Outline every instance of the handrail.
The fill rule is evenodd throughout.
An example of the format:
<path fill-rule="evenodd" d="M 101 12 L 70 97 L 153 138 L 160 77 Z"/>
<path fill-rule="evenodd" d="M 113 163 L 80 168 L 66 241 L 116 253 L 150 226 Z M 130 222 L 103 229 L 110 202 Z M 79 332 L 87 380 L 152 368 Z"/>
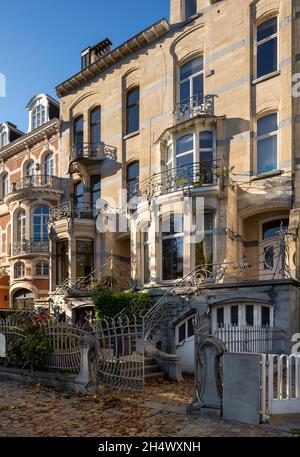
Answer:
<path fill-rule="evenodd" d="M 12 183 L 11 188 L 11 193 L 17 192 L 23 190 L 23 189 L 38 188 L 48 187 L 58 189 L 60 188 L 60 178 L 55 176 L 49 175 L 43 175 L 39 174 L 37 175 L 27 176 L 20 179 Z"/>

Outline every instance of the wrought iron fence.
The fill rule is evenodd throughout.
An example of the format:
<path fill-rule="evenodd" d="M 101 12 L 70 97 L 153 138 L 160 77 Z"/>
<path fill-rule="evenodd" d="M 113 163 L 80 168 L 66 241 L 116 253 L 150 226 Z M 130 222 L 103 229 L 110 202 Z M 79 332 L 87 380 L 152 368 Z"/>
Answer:
<path fill-rule="evenodd" d="M 137 197 L 143 199 L 150 199 L 157 196 L 174 192 L 185 189 L 196 189 L 205 186 L 217 185 L 217 177 L 224 177 L 226 173 L 225 167 L 222 161 L 212 160 L 210 161 L 206 161 L 196 162 L 183 166 L 172 168 L 162 172 L 153 174 L 147 179 L 128 187 L 128 198 L 131 199 Z"/>
<path fill-rule="evenodd" d="M 214 105 L 215 99 L 217 95 L 210 94 L 205 96 L 202 94 L 196 94 L 189 98 L 180 101 L 175 107 L 173 112 L 175 124 L 179 123 L 197 116 L 214 116 Z"/>
<path fill-rule="evenodd" d="M 71 158 L 73 160 L 87 159 L 90 160 L 102 160 L 107 159 L 116 160 L 117 156 L 117 148 L 112 146 L 107 145 L 102 142 L 96 144 L 90 143 L 80 143 L 73 145 L 72 149 Z"/>
<path fill-rule="evenodd" d="M 12 184 L 11 189 L 11 193 L 20 191 L 24 189 L 37 188 L 42 188 L 47 187 L 55 189 L 60 189 L 60 178 L 55 176 L 45 175 L 36 175 L 32 176 L 27 176 L 19 180 Z"/>
<path fill-rule="evenodd" d="M 89 203 L 79 203 L 75 204 L 70 201 L 49 209 L 49 224 L 65 219 L 86 219 L 90 220 L 96 217 L 96 206 Z"/>
<path fill-rule="evenodd" d="M 30 240 L 26 240 L 18 241 L 11 243 L 10 248 L 10 253 L 11 257 L 25 254 L 30 254 L 34 253 L 45 252 L 49 253 L 49 241 L 47 240 L 36 240 L 32 239 Z"/>
<path fill-rule="evenodd" d="M 143 322 L 136 319 L 131 320 L 126 316 L 121 316 L 108 321 L 101 321 L 96 324 L 95 333 L 97 341 L 98 371 L 98 382 L 101 384 L 116 390 L 122 390 L 135 393 L 144 391 L 144 327 Z"/>

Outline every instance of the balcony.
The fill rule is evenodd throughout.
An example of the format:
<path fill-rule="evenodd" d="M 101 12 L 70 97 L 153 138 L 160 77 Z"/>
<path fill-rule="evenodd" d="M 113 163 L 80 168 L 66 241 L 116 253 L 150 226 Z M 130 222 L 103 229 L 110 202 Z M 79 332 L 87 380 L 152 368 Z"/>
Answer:
<path fill-rule="evenodd" d="M 194 189 L 200 189 L 217 185 L 219 177 L 223 181 L 226 176 L 228 176 L 228 171 L 222 161 L 204 161 L 195 163 L 166 170 L 166 171 L 154 174 L 147 179 L 133 185 L 128 188 L 128 200 L 138 198 L 142 200 L 150 200 L 151 198 L 183 190 Z"/>
<path fill-rule="evenodd" d="M 214 105 L 215 99 L 218 95 L 208 95 L 204 96 L 200 94 L 197 94 L 185 100 L 180 101 L 175 107 L 173 112 L 174 118 L 174 125 L 190 119 L 197 117 L 214 117 Z"/>
<path fill-rule="evenodd" d="M 35 240 L 31 239 L 33 240 L 24 240 L 11 243 L 10 248 L 10 255 L 11 257 L 20 256 L 31 254 L 42 253 L 49 253 L 49 241 L 47 240 Z"/>
<path fill-rule="evenodd" d="M 112 146 L 107 145 L 101 141 L 99 144 L 84 143 L 78 144 L 73 145 L 70 159 L 71 163 L 76 161 L 76 162 L 80 161 L 82 163 L 87 165 L 90 164 L 99 163 L 106 159 L 114 160 L 115 161 L 117 157 L 117 148 Z"/>
<path fill-rule="evenodd" d="M 41 175 L 34 176 L 27 176 L 17 181 L 12 183 L 10 192 L 6 195 L 5 200 L 7 204 L 12 201 L 21 199 L 30 195 L 31 194 L 42 193 L 61 194 L 62 192 L 60 184 L 61 183 L 60 178 L 55 176 Z"/>
<path fill-rule="evenodd" d="M 79 203 L 75 205 L 74 203 L 70 201 L 56 207 L 50 208 L 49 220 L 49 224 L 52 224 L 58 221 L 66 219 L 84 219 L 91 220 L 96 217 L 96 210 L 95 206 L 88 203 Z"/>

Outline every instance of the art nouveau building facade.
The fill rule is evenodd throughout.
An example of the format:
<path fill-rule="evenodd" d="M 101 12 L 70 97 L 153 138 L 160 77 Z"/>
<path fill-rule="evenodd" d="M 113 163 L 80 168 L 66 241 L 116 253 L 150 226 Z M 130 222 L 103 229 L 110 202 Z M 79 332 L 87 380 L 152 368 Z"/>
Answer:
<path fill-rule="evenodd" d="M 159 298 L 180 279 L 188 276 L 194 284 L 206 278 L 196 294 L 183 282 L 177 292 L 178 299 L 160 319 L 155 338 L 157 346 L 167 352 L 189 351 L 188 343 L 192 335 L 191 319 L 196 311 L 209 312 L 214 330 L 221 324 L 273 325 L 282 328 L 282 350 L 288 350 L 292 334 L 299 331 L 300 317 L 298 286 L 299 250 L 297 250 L 299 193 L 298 185 L 299 99 L 292 96 L 292 74 L 298 72 L 300 1 L 284 0 L 185 0 L 171 0 L 170 21 L 162 19 L 112 51 L 109 39 L 82 51 L 81 70 L 56 88 L 60 101 L 61 134 L 57 175 L 67 170 L 70 184 L 63 194 L 47 195 L 49 206 L 58 203 L 50 212 L 50 224 L 51 290 L 64 294 L 61 284 L 68 280 L 77 282 L 86 277 L 108 276 L 115 287 L 132 287 L 146 291 Z M 70 297 L 64 303 L 69 314 L 77 307 L 91 306 L 84 293 L 76 302 Z M 49 147 L 49 139 L 45 145 L 38 143 L 39 155 Z M 124 227 L 124 218 L 130 221 L 129 228 Z M 106 233 L 102 226 L 115 227 Z M 200 219 L 200 228 L 192 227 Z M 124 209 L 127 199 L 131 204 Z"/>

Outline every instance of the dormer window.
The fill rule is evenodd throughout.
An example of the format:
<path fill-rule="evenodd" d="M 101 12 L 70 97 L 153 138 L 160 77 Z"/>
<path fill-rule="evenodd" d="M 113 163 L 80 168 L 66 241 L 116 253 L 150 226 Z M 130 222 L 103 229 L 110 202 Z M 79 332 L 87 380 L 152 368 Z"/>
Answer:
<path fill-rule="evenodd" d="M 35 129 L 39 127 L 45 123 L 46 115 L 46 111 L 45 106 L 41 105 L 43 104 L 38 104 L 34 109 L 32 112 L 32 128 Z"/>
<path fill-rule="evenodd" d="M 1 148 L 7 145 L 8 145 L 9 141 L 8 140 L 8 135 L 7 131 L 3 130 L 5 131 L 1 132 L 0 137 L 0 146 Z"/>

